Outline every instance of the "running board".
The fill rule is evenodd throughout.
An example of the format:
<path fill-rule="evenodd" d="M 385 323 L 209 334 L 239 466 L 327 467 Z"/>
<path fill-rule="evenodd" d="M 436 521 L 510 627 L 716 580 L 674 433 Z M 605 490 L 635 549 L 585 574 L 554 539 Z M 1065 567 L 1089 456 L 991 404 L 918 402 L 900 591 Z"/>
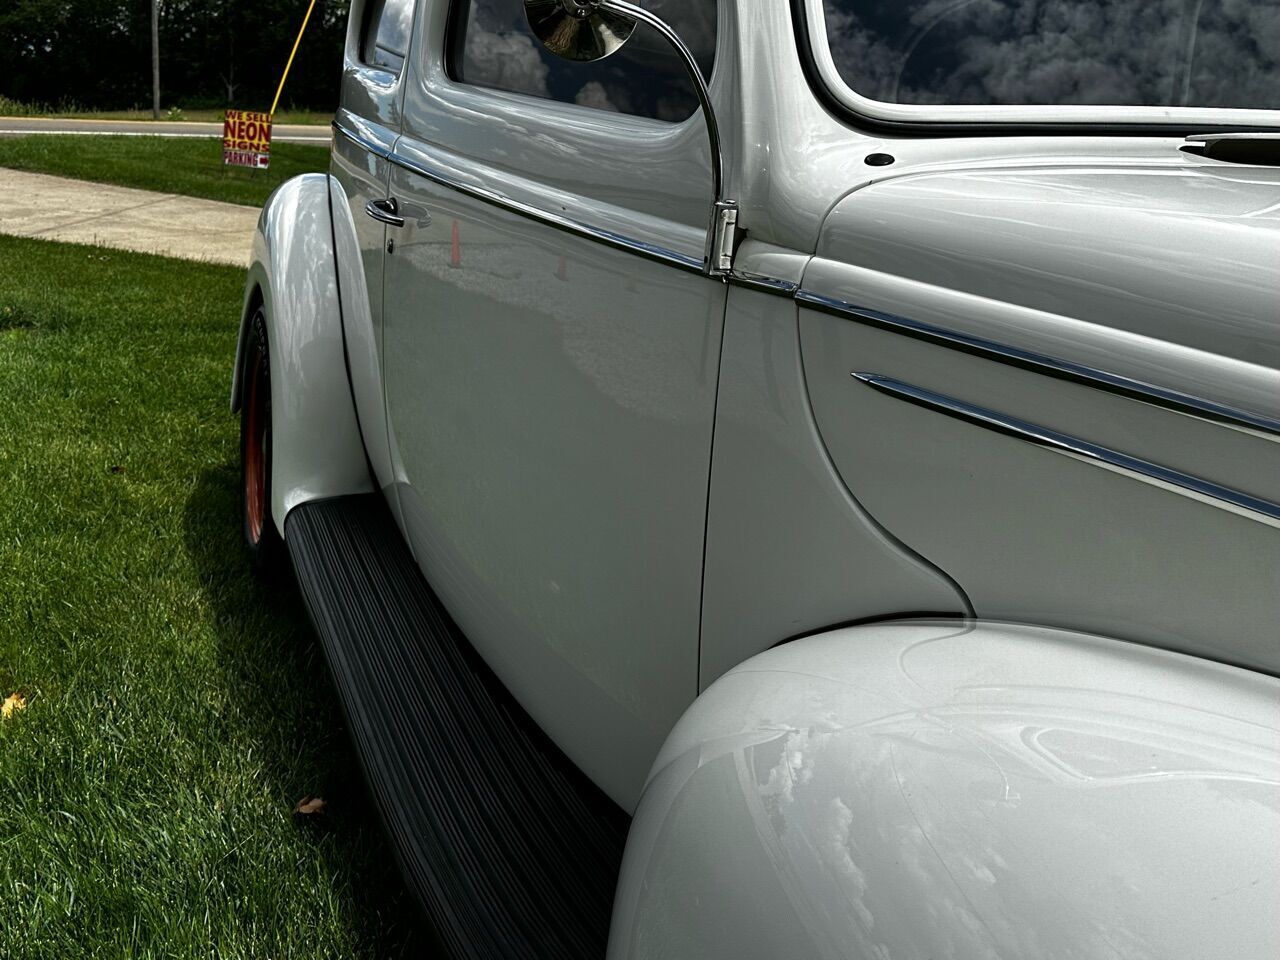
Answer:
<path fill-rule="evenodd" d="M 284 533 L 304 599 L 322 642 L 374 797 L 407 877 L 449 953 L 459 958 L 602 958 L 605 953 L 611 909 L 629 818 L 570 763 L 521 709 L 466 641 L 421 575 L 379 493 L 305 503 L 288 513 Z"/>

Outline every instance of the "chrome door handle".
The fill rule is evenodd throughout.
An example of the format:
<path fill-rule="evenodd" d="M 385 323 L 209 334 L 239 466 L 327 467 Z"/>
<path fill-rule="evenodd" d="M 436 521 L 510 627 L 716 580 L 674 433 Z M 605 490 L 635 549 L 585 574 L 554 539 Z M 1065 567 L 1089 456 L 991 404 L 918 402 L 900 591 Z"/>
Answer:
<path fill-rule="evenodd" d="M 375 220 L 392 226 L 401 227 L 405 225 L 405 219 L 397 214 L 398 206 L 395 198 L 377 199 L 368 201 L 365 206 L 365 213 Z"/>

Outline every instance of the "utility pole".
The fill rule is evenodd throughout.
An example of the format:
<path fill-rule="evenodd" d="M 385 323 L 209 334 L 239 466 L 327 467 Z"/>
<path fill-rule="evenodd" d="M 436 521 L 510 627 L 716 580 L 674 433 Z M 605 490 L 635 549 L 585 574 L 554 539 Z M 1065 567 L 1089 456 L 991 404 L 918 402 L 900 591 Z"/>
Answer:
<path fill-rule="evenodd" d="M 159 57 L 159 35 L 158 31 L 159 15 L 159 0 L 151 0 L 151 37 L 153 102 L 152 107 L 153 119 L 159 120 L 160 115 L 160 80 Z"/>

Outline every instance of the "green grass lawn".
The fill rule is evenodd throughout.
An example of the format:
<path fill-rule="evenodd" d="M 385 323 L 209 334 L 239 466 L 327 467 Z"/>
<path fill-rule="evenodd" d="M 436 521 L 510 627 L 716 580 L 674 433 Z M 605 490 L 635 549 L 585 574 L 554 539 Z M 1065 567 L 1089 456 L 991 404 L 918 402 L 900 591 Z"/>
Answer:
<path fill-rule="evenodd" d="M 286 143 L 272 144 L 270 166 L 265 172 L 222 166 L 221 140 L 214 138 L 173 138 L 118 136 L 30 135 L 0 139 L 0 167 L 4 167 L 255 206 L 260 206 L 279 183 L 303 173 L 329 169 L 329 150 L 326 146 Z"/>
<path fill-rule="evenodd" d="M 226 407 L 243 271 L 128 253 L 0 236 L 0 699 L 22 690 L 28 707 L 0 721 L 0 956 L 7 958 L 324 958 L 420 956 L 426 947 L 365 792 L 323 660 L 293 585 L 264 589 L 248 577 L 238 538 L 238 423 Z M 326 797 L 330 810 L 315 820 L 295 820 L 291 809 L 304 794 Z"/>
<path fill-rule="evenodd" d="M 152 121 L 151 109 L 138 107 L 119 110 L 96 110 L 86 109 L 74 103 L 64 103 L 57 106 L 39 103 L 27 103 L 16 101 L 0 95 L 0 116 L 21 117 L 43 117 L 65 119 Z M 279 109 L 273 119 L 279 124 L 328 125 L 333 120 L 334 112 L 288 109 Z M 181 108 L 180 119 L 193 122 L 222 122 L 226 111 L 221 108 Z M 265 111 L 269 105 L 257 107 L 248 104 L 240 109 Z M 169 118 L 169 107 L 165 106 L 161 113 L 161 121 Z"/>

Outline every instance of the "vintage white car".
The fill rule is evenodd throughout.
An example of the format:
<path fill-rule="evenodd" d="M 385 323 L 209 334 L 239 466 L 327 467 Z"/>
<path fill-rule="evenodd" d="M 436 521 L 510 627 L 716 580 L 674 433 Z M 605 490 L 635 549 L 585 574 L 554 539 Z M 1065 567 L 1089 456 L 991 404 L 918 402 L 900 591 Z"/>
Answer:
<path fill-rule="evenodd" d="M 242 415 L 245 535 L 257 569 L 294 568 L 403 868 L 449 951 L 464 958 L 1155 958 L 1275 960 L 1280 939 L 1280 133 L 1280 2 L 1261 0 L 622 0 L 353 0 L 331 174 L 298 177 L 271 196 L 254 242 L 231 402 Z"/>

